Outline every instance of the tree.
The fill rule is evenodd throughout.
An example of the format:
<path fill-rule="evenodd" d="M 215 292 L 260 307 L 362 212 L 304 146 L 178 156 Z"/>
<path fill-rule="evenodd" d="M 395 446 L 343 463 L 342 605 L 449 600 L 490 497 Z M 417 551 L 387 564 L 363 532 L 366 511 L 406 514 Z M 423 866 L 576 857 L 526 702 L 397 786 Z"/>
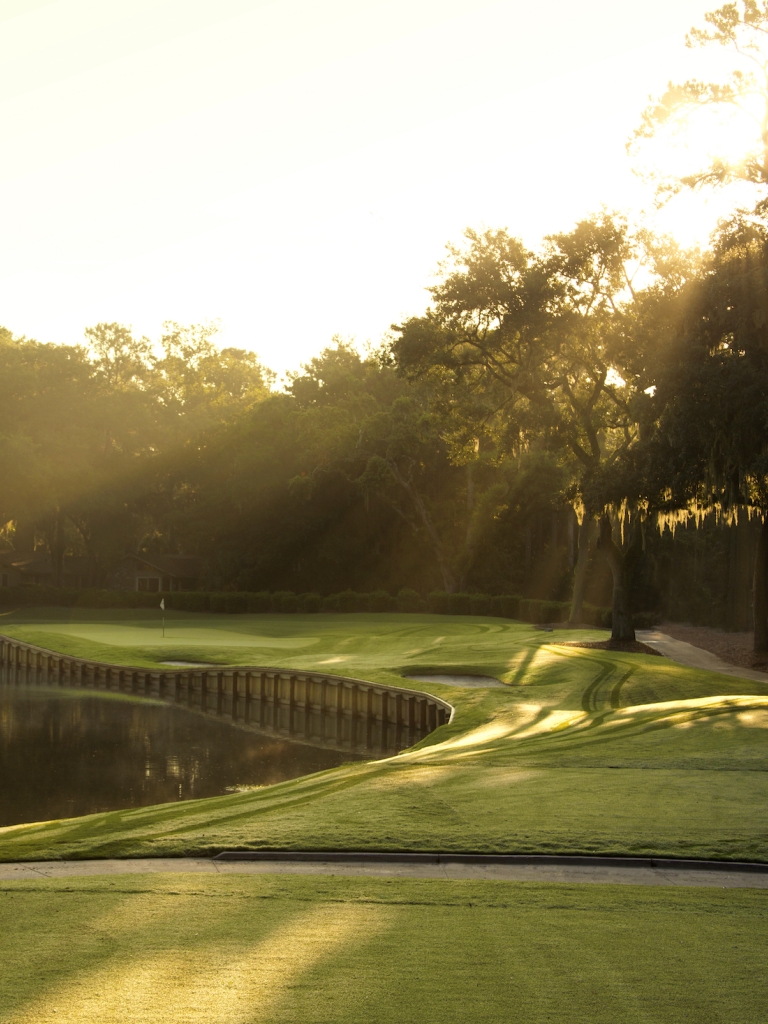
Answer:
<path fill-rule="evenodd" d="M 680 176 L 662 176 L 659 186 L 660 195 L 675 194 L 682 189 L 740 181 L 762 186 L 768 185 L 768 0 L 739 0 L 704 15 L 709 29 L 693 28 L 685 40 L 688 47 L 722 46 L 732 52 L 735 65 L 726 80 L 706 82 L 693 79 L 680 83 L 670 83 L 665 93 L 643 113 L 641 123 L 628 145 L 631 150 L 640 142 L 654 137 L 663 131 L 670 132 L 690 128 L 694 122 L 706 122 L 710 115 L 726 112 L 743 116 L 753 127 L 753 145 L 734 162 L 721 155 L 713 158 L 709 165 Z"/>
<path fill-rule="evenodd" d="M 430 403 L 429 388 L 408 385 L 377 357 L 360 358 L 352 348 L 340 342 L 335 349 L 328 349 L 293 378 L 291 389 L 301 408 L 306 451 L 310 461 L 309 475 L 294 480 L 294 487 L 310 491 L 322 476 L 339 472 L 352 482 L 367 502 L 373 496 L 384 503 L 433 554 L 445 591 L 456 592 L 466 568 L 467 548 L 473 539 L 467 523 L 471 502 L 463 507 L 458 494 L 467 484 L 467 477 L 451 464 L 442 415 Z"/>
<path fill-rule="evenodd" d="M 4 486 L 2 501 L 5 520 L 33 520 L 46 536 L 55 580 L 60 581 L 66 544 L 67 509 L 75 498 L 92 490 L 97 472 L 97 450 L 103 442 L 99 404 L 92 382 L 93 369 L 83 348 L 40 344 L 6 335 L 0 348 L 0 374 L 4 382 L 3 421 L 0 431 L 4 437 L 2 473 Z"/>
<path fill-rule="evenodd" d="M 676 336 L 660 378 L 657 399 L 661 407 L 660 429 L 650 445 L 652 470 L 663 508 L 699 516 L 709 511 L 729 519 L 742 510 L 761 519 L 762 525 L 753 572 L 754 650 L 759 662 L 768 659 L 768 228 L 762 218 L 738 214 L 721 227 L 704 273 L 690 288 L 680 314 Z"/>
<path fill-rule="evenodd" d="M 64 554 L 75 552 L 89 557 L 91 584 L 103 582 L 114 562 L 126 552 L 161 534 L 160 546 L 173 549 L 172 531 L 185 490 L 184 479 L 196 454 L 202 434 L 245 413 L 269 393 L 270 374 L 261 367 L 254 353 L 215 347 L 212 329 L 167 324 L 159 355 L 147 339 L 136 339 L 129 328 L 116 323 L 100 323 L 85 331 L 88 347 L 44 345 L 0 331 L 0 369 L 5 395 L 0 414 L 0 472 L 4 486 L 0 498 L 0 521 L 16 525 L 5 532 L 33 544 L 35 531 L 50 552 L 55 582 L 61 581 Z"/>
<path fill-rule="evenodd" d="M 197 431 L 238 415 L 267 396 L 275 375 L 263 366 L 254 352 L 230 347 L 219 349 L 214 341 L 219 329 L 217 324 L 183 325 L 166 321 L 160 341 L 161 354 L 151 357 L 151 382 L 156 395 L 178 430 L 188 438 Z"/>
<path fill-rule="evenodd" d="M 531 252 L 504 231 L 467 232 L 467 250 L 450 249 L 443 280 L 431 290 L 434 302 L 426 313 L 399 326 L 391 347 L 392 359 L 403 375 L 424 378 L 452 393 L 472 392 L 477 400 L 470 432 L 489 433 L 509 451 L 525 451 L 534 440 L 560 454 L 570 468 L 576 502 L 583 510 L 571 620 L 580 619 L 591 524 L 601 518 L 601 544 L 614 574 L 614 638 L 634 639 L 627 586 L 627 563 L 617 544 L 608 542 L 612 532 L 610 511 L 623 504 L 625 496 L 616 496 L 612 473 L 639 438 L 638 399 L 654 382 L 631 333 L 636 295 L 632 283 L 633 264 L 637 262 L 638 248 L 621 219 L 605 214 L 580 222 L 572 232 L 548 237 L 539 253 Z"/>

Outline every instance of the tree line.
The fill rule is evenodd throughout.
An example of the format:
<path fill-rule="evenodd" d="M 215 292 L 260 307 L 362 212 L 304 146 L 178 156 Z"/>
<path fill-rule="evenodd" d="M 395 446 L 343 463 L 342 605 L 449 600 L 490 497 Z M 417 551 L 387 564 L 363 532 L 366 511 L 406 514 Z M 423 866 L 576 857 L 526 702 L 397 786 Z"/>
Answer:
<path fill-rule="evenodd" d="M 613 638 L 633 639 L 633 614 L 666 606 L 729 625 L 716 570 L 704 586 L 710 608 L 701 608 L 701 587 L 686 598 L 678 573 L 705 578 L 697 562 L 728 567 L 722 538 L 740 530 L 754 540 L 751 583 L 756 652 L 768 655 L 768 203 L 763 198 L 720 224 L 706 252 L 689 252 L 605 210 L 531 249 L 506 230 L 467 231 L 462 244 L 450 247 L 424 313 L 394 326 L 382 345 L 363 354 L 339 340 L 275 390 L 274 377 L 251 352 L 217 346 L 214 327 L 167 324 L 157 344 L 136 336 L 122 324 L 99 324 L 87 331 L 83 346 L 54 346 L 0 333 L 0 480 L 0 520 L 7 549 L 47 549 L 59 579 L 66 552 L 87 555 L 92 586 L 103 585 L 125 551 L 196 553 L 209 565 L 205 586 L 244 591 L 432 590 L 508 594 L 570 602 L 570 622 L 582 622 L 584 602 L 611 604 Z M 675 85 L 644 115 L 637 144 L 675 120 L 757 93 L 768 104 L 767 88 L 739 71 L 726 86 Z M 691 34 L 692 44 L 734 46 L 742 56 L 768 25 L 768 5 L 746 0 L 707 15 L 709 30 Z M 740 179 L 760 187 L 768 182 L 768 136 L 761 134 L 756 156 L 733 166 L 720 162 L 677 188 Z"/>

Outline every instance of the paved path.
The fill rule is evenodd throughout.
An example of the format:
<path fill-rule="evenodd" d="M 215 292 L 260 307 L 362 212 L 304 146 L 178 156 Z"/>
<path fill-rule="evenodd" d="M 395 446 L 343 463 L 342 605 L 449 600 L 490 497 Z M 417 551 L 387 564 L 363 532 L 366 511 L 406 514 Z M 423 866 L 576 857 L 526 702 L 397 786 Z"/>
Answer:
<path fill-rule="evenodd" d="M 768 682 L 768 674 L 728 663 L 711 653 L 686 642 L 678 640 L 656 630 L 636 630 L 636 636 L 639 641 L 647 644 L 669 658 L 687 666 L 717 672 L 728 675 Z"/>
<path fill-rule="evenodd" d="M 401 878 L 434 878 L 446 880 L 477 880 L 654 885 L 690 887 L 745 888 L 768 889 L 768 870 L 740 870 L 736 867 L 679 866 L 661 861 L 639 861 L 622 864 L 611 858 L 563 858 L 562 863 L 551 857 L 537 864 L 533 858 L 523 858 L 517 863 L 416 863 L 306 860 L 226 861 L 202 858 L 175 858 L 28 862 L 0 864 L 0 882 L 118 875 L 164 873 L 188 873 L 214 875 L 253 874 L 285 874 Z"/>

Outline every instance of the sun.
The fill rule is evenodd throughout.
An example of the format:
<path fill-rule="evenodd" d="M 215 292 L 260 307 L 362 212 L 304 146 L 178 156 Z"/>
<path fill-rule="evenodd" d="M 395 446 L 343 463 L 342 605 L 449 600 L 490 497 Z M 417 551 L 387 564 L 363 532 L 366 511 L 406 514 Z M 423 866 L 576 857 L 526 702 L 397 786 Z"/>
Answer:
<path fill-rule="evenodd" d="M 664 166 L 668 173 L 680 178 L 688 177 L 717 166 L 739 169 L 751 157 L 757 156 L 762 148 L 759 125 L 761 114 L 758 98 L 749 103 L 746 98 L 741 106 L 705 106 L 690 117 L 686 124 L 673 128 L 657 141 L 666 148 Z"/>

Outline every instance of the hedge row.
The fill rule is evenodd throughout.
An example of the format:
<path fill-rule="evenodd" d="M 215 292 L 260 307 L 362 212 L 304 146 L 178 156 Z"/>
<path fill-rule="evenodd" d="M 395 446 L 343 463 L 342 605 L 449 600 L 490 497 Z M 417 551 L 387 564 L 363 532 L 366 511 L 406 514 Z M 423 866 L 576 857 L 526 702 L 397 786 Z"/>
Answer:
<path fill-rule="evenodd" d="M 384 591 L 361 593 L 350 590 L 324 597 L 316 593 L 296 594 L 290 591 L 268 592 L 188 592 L 156 593 L 112 590 L 71 590 L 42 586 L 0 588 L 0 607 L 45 606 L 92 608 L 157 608 L 163 598 L 167 609 L 234 614 L 248 613 L 387 612 L 430 612 L 435 614 L 491 616 L 522 620 L 531 623 L 558 623 L 567 621 L 571 603 L 522 598 L 515 595 L 487 595 L 434 591 L 423 600 L 416 591 L 405 588 L 394 597 Z M 611 609 L 584 604 L 582 623 L 600 627 L 611 627 Z M 635 625 L 642 629 L 655 625 L 656 617 L 649 612 L 635 615 Z"/>
<path fill-rule="evenodd" d="M 75 590 L 42 585 L 0 588 L 0 607 L 70 607 L 93 608 L 156 608 L 161 598 L 170 596 L 156 593 L 94 589 Z"/>
<path fill-rule="evenodd" d="M 289 591 L 273 592 L 212 592 L 196 591 L 163 593 L 157 592 L 86 589 L 75 590 L 45 586 L 23 586 L 0 589 L 0 607 L 38 606 L 92 608 L 157 608 L 163 599 L 167 609 L 235 614 L 248 612 L 257 613 L 369 612 L 396 611 L 411 612 L 428 611 L 428 606 L 414 590 L 403 589 L 395 598 L 384 591 L 363 594 L 349 591 L 324 597 L 316 593 L 295 594 Z"/>

